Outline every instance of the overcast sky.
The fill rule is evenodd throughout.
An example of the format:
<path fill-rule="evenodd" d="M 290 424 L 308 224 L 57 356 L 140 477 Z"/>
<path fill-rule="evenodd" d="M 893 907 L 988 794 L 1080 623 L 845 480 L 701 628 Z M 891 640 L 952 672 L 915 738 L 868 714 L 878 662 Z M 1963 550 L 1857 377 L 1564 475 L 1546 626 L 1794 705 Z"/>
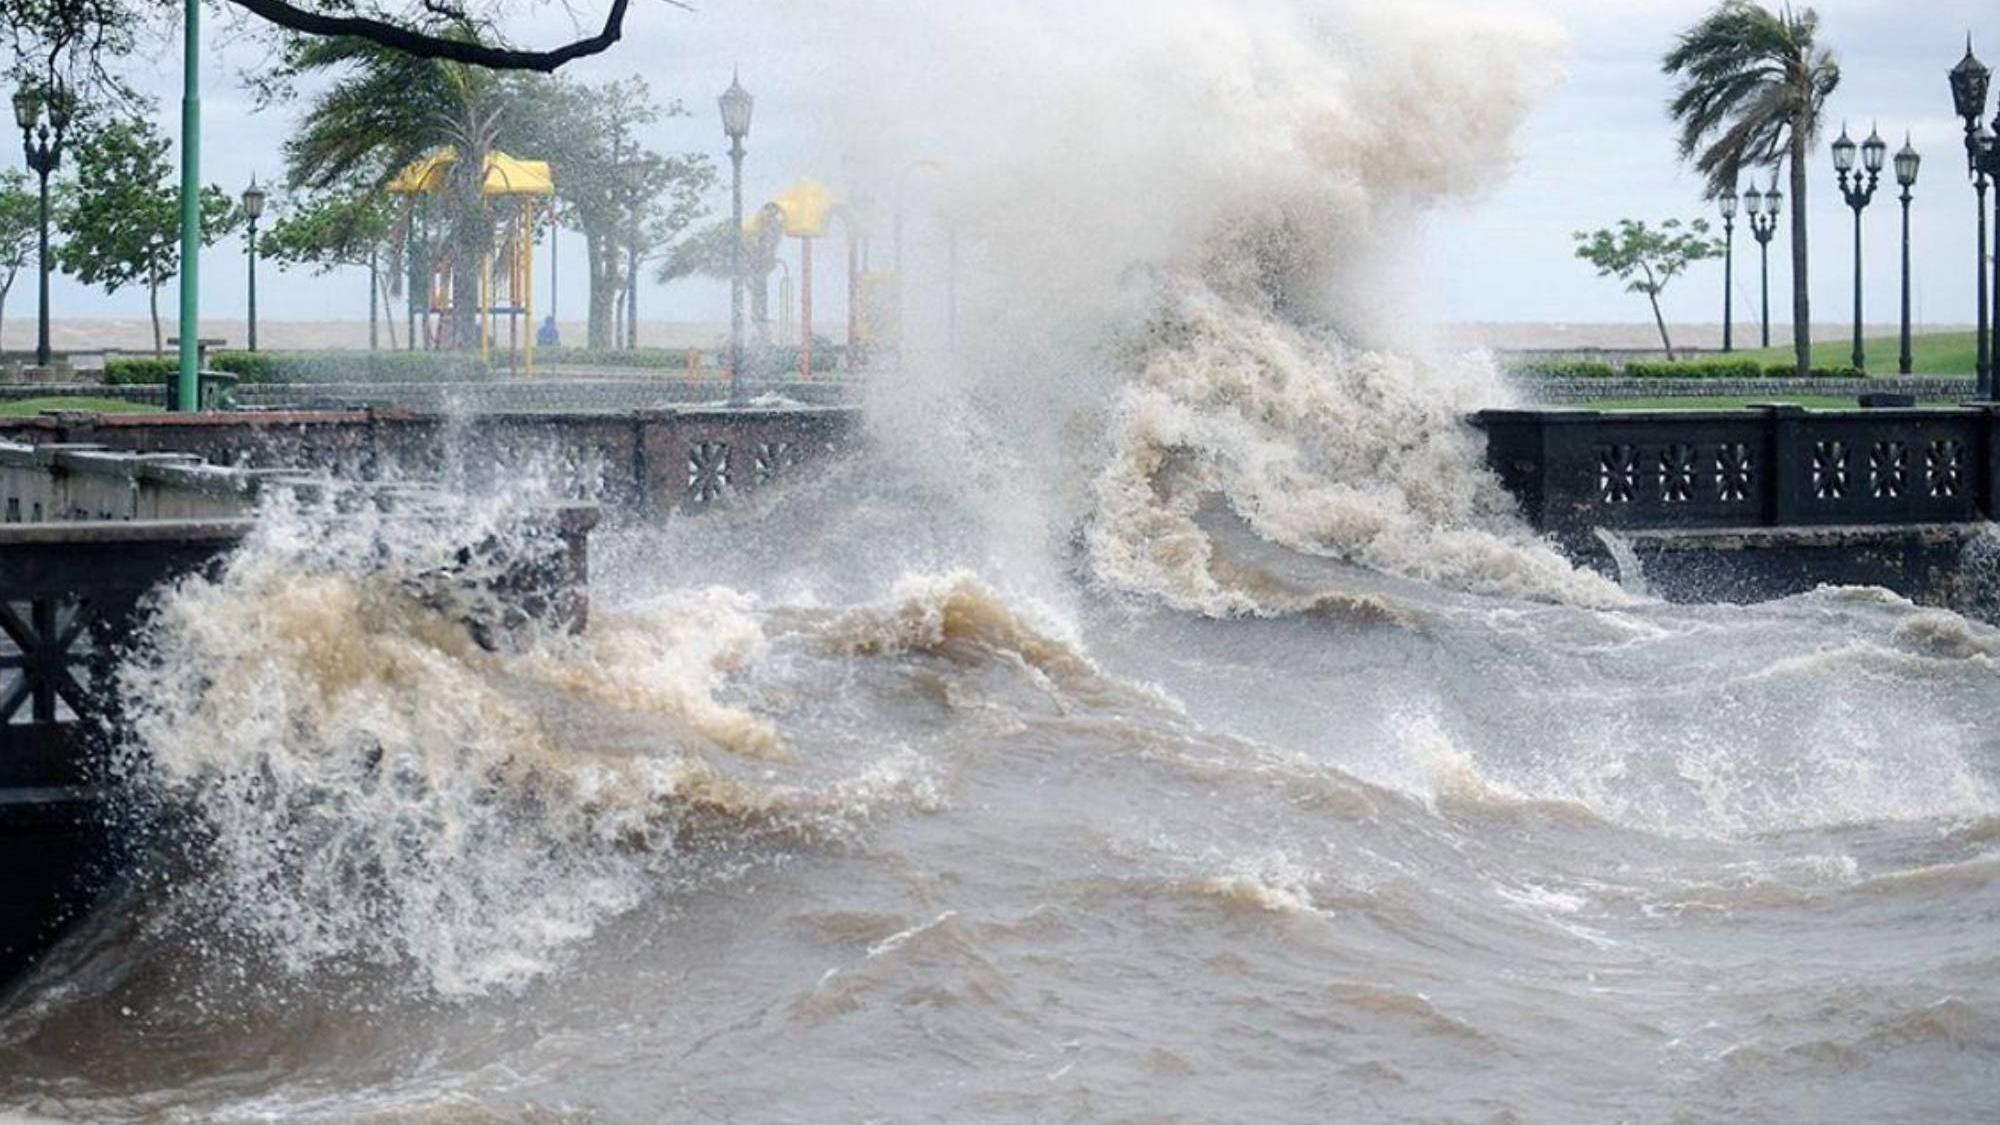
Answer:
<path fill-rule="evenodd" d="M 1408 235 L 1440 321 L 1630 322 L 1647 318 L 1645 305 L 1574 260 L 1569 232 L 1629 216 L 1652 220 L 1710 214 L 1693 175 L 1679 167 L 1663 107 L 1670 89 L 1657 64 L 1673 35 L 1708 7 L 1697 0 L 1561 0 L 1533 6 L 1566 29 L 1567 55 L 1551 61 L 1567 78 L 1536 110 L 1518 139 L 1516 165 L 1500 190 L 1434 214 Z M 819 24 L 839 17 L 840 5 L 782 0 L 703 0 L 694 11 L 638 0 L 622 44 L 565 72 L 593 81 L 642 73 L 662 96 L 685 98 L 695 116 L 660 126 L 649 139 L 662 150 L 723 149 L 713 101 L 737 61 L 758 99 L 747 193 L 753 205 L 804 173 L 838 180 L 842 158 L 831 139 L 807 134 L 814 91 L 842 80 L 841 59 Z M 1842 60 L 1845 77 L 1830 109 L 1832 133 L 1848 118 L 1859 140 L 1876 120 L 1895 146 L 1908 130 L 1927 159 L 1914 213 L 1917 317 L 1927 324 L 1971 321 L 1973 195 L 1965 181 L 1960 123 L 1953 117 L 1944 72 L 1959 59 L 1967 29 L 1994 46 L 1983 53 L 2000 62 L 2000 10 L 1989 0 L 1822 0 L 1824 35 Z M 281 174 L 279 148 L 295 109 L 255 115 L 234 75 L 257 64 L 262 48 L 224 32 L 228 19 L 216 16 L 204 97 L 207 143 L 203 178 L 236 192 L 255 174 L 268 180 Z M 1849 223 L 1822 143 L 1812 180 L 1815 312 L 1823 320 L 1845 320 L 1850 273 Z M 261 313 L 268 320 L 365 318 L 365 281 L 319 279 L 267 269 L 259 281 Z M 1895 317 L 1897 224 L 1891 184 L 1867 213 L 1869 319 L 1887 322 Z M 726 289 L 699 281 L 641 291 L 646 319 L 719 319 L 726 316 Z M 240 240 L 204 255 L 203 302 L 210 315 L 240 315 L 246 291 Z M 144 316 L 143 290 L 109 295 L 57 278 L 54 302 L 57 317 Z M 178 135 L 179 46 L 169 43 L 133 65 L 137 83 L 159 97 L 163 131 Z M 1668 316 L 1680 322 L 1720 319 L 1720 265 L 1710 265 L 1670 291 Z M 1745 325 L 1755 318 L 1755 244 L 1738 229 L 1737 317 Z M 583 312 L 582 261 L 576 238 L 563 245 L 561 303 L 566 321 Z M 569 28 L 546 10 L 532 22 L 509 25 L 518 40 L 559 39 Z M 1782 235 L 1773 248 L 1773 305 L 1785 305 L 1789 273 Z M 8 310 L 10 326 L 32 314 L 32 286 L 18 284 Z M 20 164 L 19 134 L 5 130 L 0 163 Z M 837 316 L 839 293 L 822 296 Z"/>

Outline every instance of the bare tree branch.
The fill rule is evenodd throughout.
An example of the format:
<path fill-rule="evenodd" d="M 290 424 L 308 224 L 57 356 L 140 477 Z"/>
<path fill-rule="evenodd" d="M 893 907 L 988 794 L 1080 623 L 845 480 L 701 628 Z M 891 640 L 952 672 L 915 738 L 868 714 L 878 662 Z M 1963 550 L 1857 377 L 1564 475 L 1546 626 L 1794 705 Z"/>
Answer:
<path fill-rule="evenodd" d="M 612 0 L 602 29 L 596 34 L 547 51 L 533 51 L 494 46 L 428 34 L 384 20 L 357 16 L 335 16 L 305 9 L 284 0 L 228 0 L 252 14 L 284 28 L 315 36 L 360 38 L 419 57 L 435 58 L 498 70 L 552 72 L 568 62 L 603 52 L 619 41 L 630 0 Z"/>

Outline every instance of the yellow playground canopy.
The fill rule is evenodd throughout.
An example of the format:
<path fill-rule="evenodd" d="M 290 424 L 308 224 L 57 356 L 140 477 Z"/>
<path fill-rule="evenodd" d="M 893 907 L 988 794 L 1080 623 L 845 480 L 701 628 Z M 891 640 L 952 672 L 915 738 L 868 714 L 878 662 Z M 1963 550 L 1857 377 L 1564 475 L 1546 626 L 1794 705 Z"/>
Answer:
<path fill-rule="evenodd" d="M 521 196 L 546 197 L 555 194 L 551 166 L 545 161 L 519 159 L 498 150 L 488 151 L 482 193 L 489 197 Z M 389 183 L 388 191 L 397 194 L 436 194 L 444 189 L 450 168 L 458 162 L 460 156 L 454 147 L 447 146 L 435 150 L 407 166 Z"/>
<path fill-rule="evenodd" d="M 832 191 L 819 182 L 809 179 L 801 179 L 773 201 L 783 216 L 784 233 L 795 237 L 808 238 L 821 237 L 827 233 L 831 217 L 841 203 Z M 746 221 L 746 228 L 754 232 L 762 222 L 760 213 Z"/>

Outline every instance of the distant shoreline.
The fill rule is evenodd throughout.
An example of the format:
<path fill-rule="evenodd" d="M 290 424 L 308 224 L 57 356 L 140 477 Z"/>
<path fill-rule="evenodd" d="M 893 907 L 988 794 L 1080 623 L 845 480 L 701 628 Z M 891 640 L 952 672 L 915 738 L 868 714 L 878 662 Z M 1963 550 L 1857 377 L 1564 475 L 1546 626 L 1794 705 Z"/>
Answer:
<path fill-rule="evenodd" d="M 1432 330 L 1432 337 L 1450 346 L 1467 349 L 1552 350 L 1592 348 L 1658 350 L 1658 329 L 1649 322 L 1593 323 L 1521 322 L 1448 324 Z M 58 351 L 118 350 L 148 353 L 153 345 L 150 322 L 142 318 L 59 318 L 51 322 L 52 347 Z M 366 320 L 261 320 L 259 326 L 259 346 L 269 350 L 363 349 L 369 345 Z M 640 321 L 639 342 L 648 348 L 718 347 L 728 334 L 726 321 Z M 0 350 L 16 353 L 33 349 L 35 325 L 31 311 L 11 301 L 0 337 Z M 1668 326 L 1676 347 L 1711 351 L 1722 347 L 1721 325 L 1695 323 Z M 226 339 L 230 347 L 241 347 L 247 339 L 247 324 L 239 319 L 214 319 L 203 322 L 202 337 Z M 1825 322 L 1814 330 L 1815 340 L 1845 340 L 1851 335 L 1851 326 Z M 559 327 L 565 345 L 581 345 L 587 333 L 584 322 L 561 321 Z M 1738 325 L 1735 330 L 1736 347 L 1749 350 L 1760 345 L 1757 325 Z M 1970 325 L 1938 324 L 1913 329 L 1919 333 L 1970 331 Z M 1870 324 L 1864 329 L 1866 336 L 1890 336 L 1900 331 L 1896 324 Z M 1772 344 L 1782 346 L 1790 341 L 1790 326 L 1773 324 Z M 379 346 L 389 348 L 391 336 L 386 320 L 380 328 Z M 397 346 L 404 344 L 402 321 L 394 325 Z"/>

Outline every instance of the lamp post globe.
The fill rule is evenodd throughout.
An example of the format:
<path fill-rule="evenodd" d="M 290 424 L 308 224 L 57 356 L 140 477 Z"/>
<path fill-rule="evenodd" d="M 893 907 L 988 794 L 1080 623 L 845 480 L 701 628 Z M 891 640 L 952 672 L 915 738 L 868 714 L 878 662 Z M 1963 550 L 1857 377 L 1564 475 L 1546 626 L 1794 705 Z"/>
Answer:
<path fill-rule="evenodd" d="M 1879 127 L 1871 128 L 1871 133 L 1868 139 L 1861 144 L 1861 151 L 1864 169 L 1872 175 L 1879 175 L 1884 169 L 1887 162 L 1888 144 L 1879 136 Z"/>
<path fill-rule="evenodd" d="M 248 351 L 255 352 L 258 346 L 258 324 L 256 298 L 257 226 L 266 204 L 267 194 L 258 184 L 253 174 L 253 179 L 241 195 L 241 204 L 248 219 L 247 251 L 248 269 Z"/>
<path fill-rule="evenodd" d="M 739 75 L 733 72 L 731 84 L 717 100 L 725 135 L 730 142 L 732 174 L 730 404 L 743 405 L 743 352 L 745 272 L 744 252 L 743 179 L 744 141 L 750 131 L 755 99 L 741 84 Z"/>
<path fill-rule="evenodd" d="M 12 97 L 16 123 L 22 131 L 24 160 L 38 178 L 38 300 L 36 366 L 46 369 L 51 364 L 49 286 L 52 265 L 49 246 L 50 204 L 49 179 L 60 163 L 62 149 L 74 107 L 73 99 L 59 78 L 43 86 L 22 85 Z"/>
<path fill-rule="evenodd" d="M 1836 171 L 1844 175 L 1854 169 L 1857 145 L 1849 136 L 1844 124 L 1841 134 L 1832 144 L 1831 149 Z"/>

